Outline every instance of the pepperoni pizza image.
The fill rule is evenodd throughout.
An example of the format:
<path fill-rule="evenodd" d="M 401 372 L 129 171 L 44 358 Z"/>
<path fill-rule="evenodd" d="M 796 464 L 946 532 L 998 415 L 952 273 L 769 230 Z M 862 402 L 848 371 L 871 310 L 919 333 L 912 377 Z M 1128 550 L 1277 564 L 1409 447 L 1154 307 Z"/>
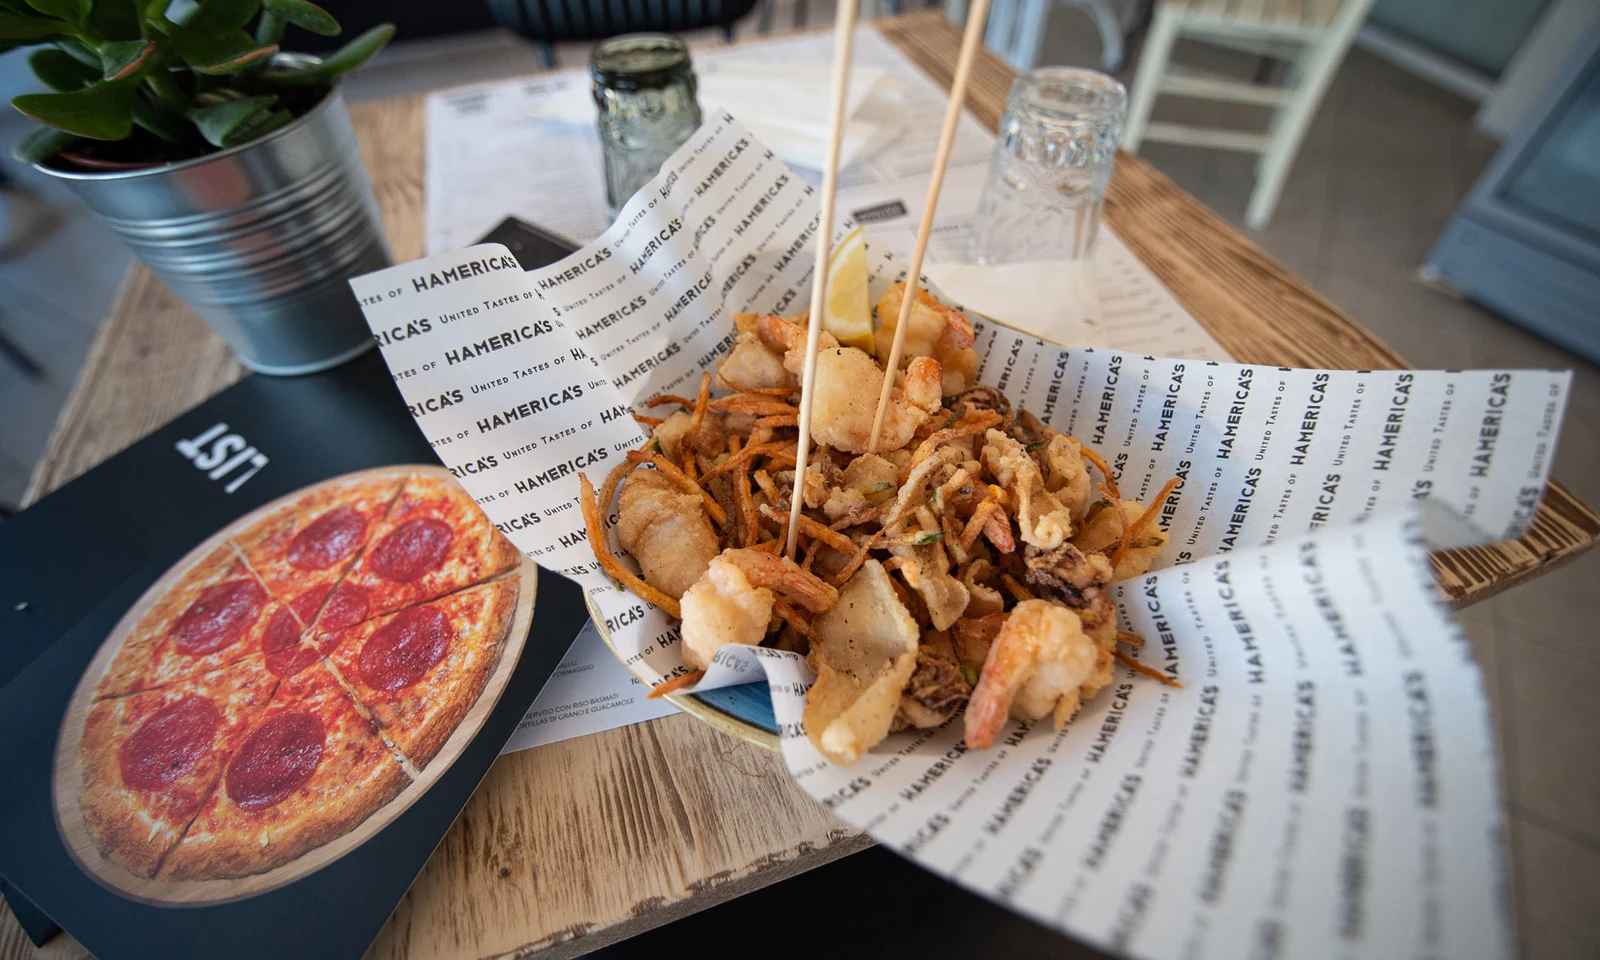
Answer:
<path fill-rule="evenodd" d="M 115 889 L 152 902 L 197 903 L 249 896 L 298 879 L 365 841 L 417 799 L 450 765 L 498 701 L 531 622 L 536 572 L 443 468 L 410 466 L 370 470 L 322 482 L 267 505 L 219 531 L 156 582 L 113 629 L 76 691 L 58 743 L 55 790 L 58 819 L 69 846 L 87 871 Z"/>

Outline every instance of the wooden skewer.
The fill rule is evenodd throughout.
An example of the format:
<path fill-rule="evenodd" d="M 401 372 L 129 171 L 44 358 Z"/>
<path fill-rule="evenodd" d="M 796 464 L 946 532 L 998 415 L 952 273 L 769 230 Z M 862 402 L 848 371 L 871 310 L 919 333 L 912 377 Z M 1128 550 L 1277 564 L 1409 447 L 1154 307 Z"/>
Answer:
<path fill-rule="evenodd" d="M 868 450 L 875 454 L 878 450 L 884 421 L 901 355 L 920 275 L 949 158 L 962 110 L 975 56 L 981 45 L 990 0 L 974 0 L 970 8 L 951 88 L 949 104 L 936 154 L 923 213 L 907 276 L 905 289 L 890 352 L 885 364 L 885 377 L 872 426 Z"/>
<path fill-rule="evenodd" d="M 838 0 L 829 122 L 821 188 L 819 217 L 816 235 L 816 252 L 798 420 L 799 435 L 790 516 L 785 554 L 793 561 L 801 525 L 799 519 L 804 501 L 804 482 L 811 443 L 810 426 L 817 356 L 820 342 L 836 195 L 837 179 L 851 62 L 854 30 L 857 18 L 858 0 Z"/>

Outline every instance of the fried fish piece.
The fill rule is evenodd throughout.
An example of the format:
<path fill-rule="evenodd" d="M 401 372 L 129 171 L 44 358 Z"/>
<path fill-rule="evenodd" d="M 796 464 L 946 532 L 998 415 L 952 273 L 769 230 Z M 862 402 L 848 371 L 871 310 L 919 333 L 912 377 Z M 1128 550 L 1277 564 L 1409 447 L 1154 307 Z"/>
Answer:
<path fill-rule="evenodd" d="M 720 549 L 717 537 L 706 515 L 700 498 L 679 488 L 655 469 L 634 470 L 622 488 L 619 498 L 618 536 L 623 546 L 638 562 L 645 581 L 675 599 L 681 598 L 689 587 L 701 578 Z"/>

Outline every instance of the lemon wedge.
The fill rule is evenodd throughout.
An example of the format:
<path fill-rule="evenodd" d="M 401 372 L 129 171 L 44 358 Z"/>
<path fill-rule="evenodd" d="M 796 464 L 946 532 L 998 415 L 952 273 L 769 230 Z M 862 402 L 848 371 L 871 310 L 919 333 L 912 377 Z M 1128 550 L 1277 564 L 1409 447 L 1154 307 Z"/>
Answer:
<path fill-rule="evenodd" d="M 864 231 L 859 225 L 841 241 L 831 254 L 829 262 L 823 328 L 844 345 L 861 349 L 870 355 L 874 354 L 874 346 Z"/>

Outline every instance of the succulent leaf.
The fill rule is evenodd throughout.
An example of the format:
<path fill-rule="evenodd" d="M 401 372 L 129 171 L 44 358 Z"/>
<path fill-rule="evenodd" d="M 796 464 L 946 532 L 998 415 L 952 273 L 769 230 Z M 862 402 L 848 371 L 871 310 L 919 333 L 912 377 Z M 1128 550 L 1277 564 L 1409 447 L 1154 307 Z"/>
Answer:
<path fill-rule="evenodd" d="M 154 41 L 128 40 L 130 41 L 112 41 L 102 45 L 101 52 L 103 63 L 103 79 L 108 80 L 120 80 L 133 76 L 148 63 L 157 46 Z"/>
<path fill-rule="evenodd" d="M 72 55 L 60 49 L 46 48 L 34 51 L 29 58 L 29 64 L 36 76 L 54 91 L 65 92 L 81 89 L 101 79 L 101 71 L 80 61 Z"/>
<path fill-rule="evenodd" d="M 41 17 L 0 13 L 0 42 L 34 42 L 51 39 L 60 36 L 69 36 L 73 32 L 69 25 L 60 21 Z"/>
<path fill-rule="evenodd" d="M 132 128 L 132 106 L 134 87 L 126 83 L 102 82 L 73 92 L 25 94 L 12 99 L 13 106 L 29 117 L 78 137 L 101 140 L 121 140 L 128 136 Z"/>
<path fill-rule="evenodd" d="M 217 147 L 233 146 L 233 136 L 251 120 L 271 107 L 278 98 L 268 95 L 226 101 L 199 107 L 190 111 L 189 117 L 208 142 Z"/>
<path fill-rule="evenodd" d="M 240 29 L 252 20 L 261 7 L 260 0 L 201 0 L 196 10 L 182 24 L 192 30 L 210 32 L 220 32 Z"/>
<path fill-rule="evenodd" d="M 287 85 L 312 85 L 329 83 L 335 78 L 360 66 L 382 49 L 394 35 L 396 29 L 393 24 L 382 24 L 367 31 L 324 59 L 318 65 L 302 68 L 272 67 L 264 74 L 265 78 L 277 83 Z"/>
<path fill-rule="evenodd" d="M 51 127 L 41 127 L 24 136 L 13 146 L 12 155 L 18 162 L 31 164 L 43 161 L 78 143 L 81 138 Z"/>
<path fill-rule="evenodd" d="M 237 29 L 216 33 L 207 33 L 191 29 L 188 25 L 170 24 L 169 34 L 180 56 L 196 72 L 207 74 L 227 74 L 236 73 L 255 64 L 269 60 L 278 50 L 277 45 L 260 46 L 246 33 Z"/>
<path fill-rule="evenodd" d="M 341 31 L 341 27 L 337 20 L 323 8 L 306 0 L 262 0 L 262 7 L 268 12 L 313 33 L 324 36 L 337 36 Z"/>
<path fill-rule="evenodd" d="M 26 0 L 27 6 L 47 16 L 75 24 L 82 23 L 87 16 L 92 5 L 90 0 Z"/>

